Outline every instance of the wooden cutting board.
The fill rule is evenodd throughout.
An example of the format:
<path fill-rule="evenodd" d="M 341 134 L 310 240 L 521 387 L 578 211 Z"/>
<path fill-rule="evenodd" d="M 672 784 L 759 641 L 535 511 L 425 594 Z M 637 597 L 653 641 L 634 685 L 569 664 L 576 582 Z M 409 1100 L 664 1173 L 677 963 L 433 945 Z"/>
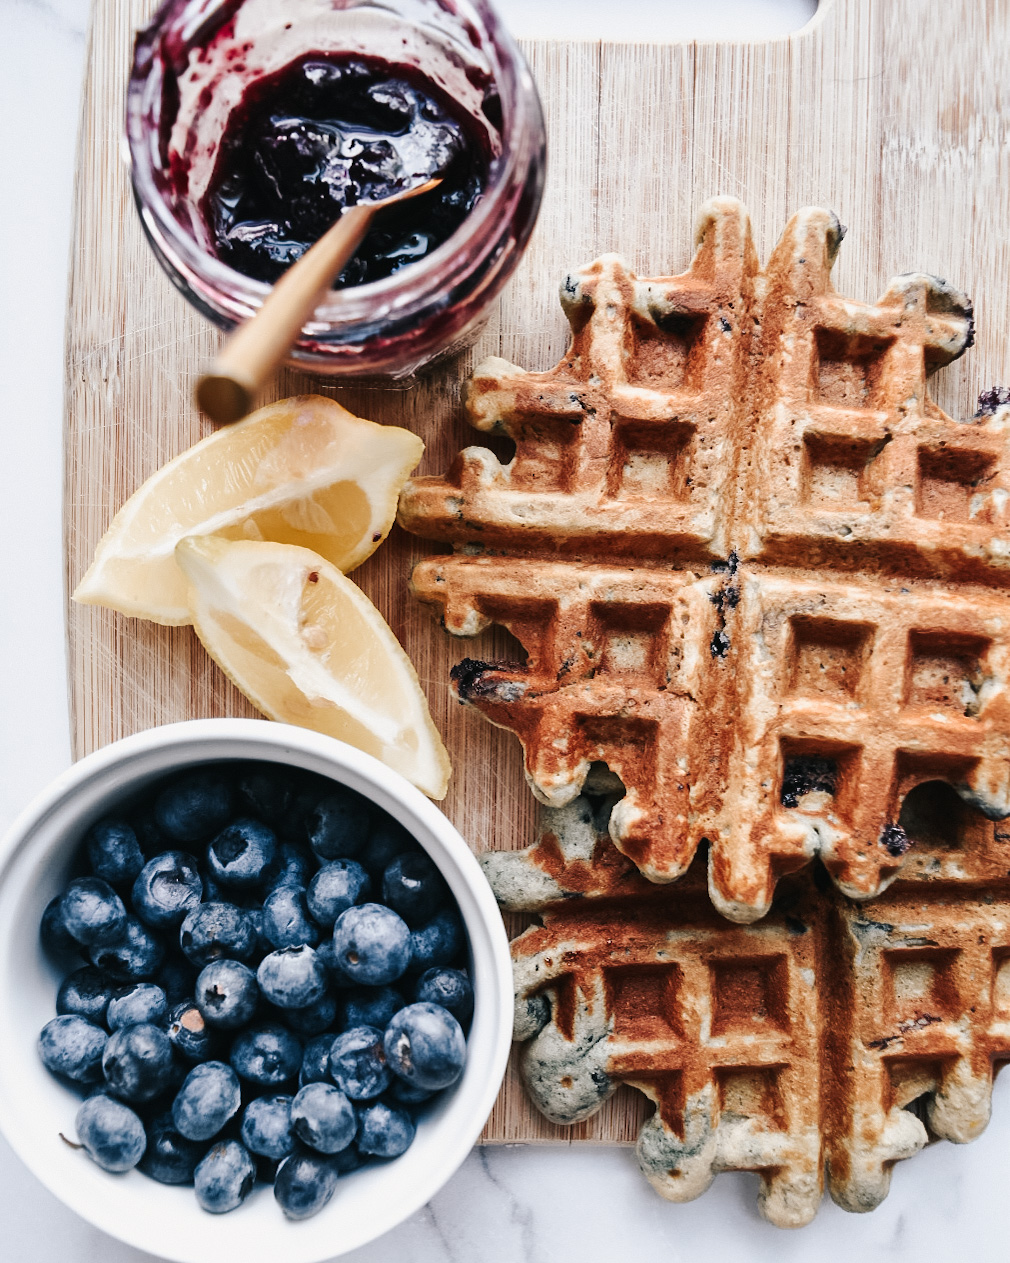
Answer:
<path fill-rule="evenodd" d="M 976 349 L 934 378 L 934 395 L 954 415 L 970 415 L 978 390 L 1010 381 L 1010 151 L 1003 97 L 1010 0 L 822 0 L 818 16 L 801 34 L 766 44 L 668 45 L 527 41 L 524 47 L 541 90 L 549 134 L 549 175 L 543 209 L 529 251 L 473 351 L 409 390 L 367 390 L 284 373 L 269 398 L 315 389 L 334 396 L 357 414 L 416 430 L 428 445 L 420 472 L 442 471 L 459 447 L 476 440 L 460 415 L 459 388 L 476 359 L 495 353 L 536 371 L 551 366 L 565 349 L 566 325 L 555 297 L 561 273 L 605 251 L 618 250 L 643 276 L 680 272 L 689 263 L 695 210 L 711 194 L 734 194 L 748 205 L 763 258 L 793 211 L 812 202 L 834 208 L 849 228 L 835 276 L 841 293 L 872 301 L 894 274 L 919 269 L 944 276 L 975 297 L 978 334 Z M 146 476 L 208 431 L 190 403 L 193 376 L 217 346 L 218 335 L 171 287 L 144 241 L 118 146 L 134 29 L 149 17 L 150 0 L 95 0 L 80 134 L 67 337 L 65 467 L 67 589 L 73 589 L 115 511 Z M 493 631 L 473 642 L 452 641 L 408 596 L 405 578 L 427 547 L 398 530 L 354 578 L 378 605 L 416 665 L 456 768 L 444 810 L 475 847 L 517 848 L 535 839 L 537 809 L 524 781 L 517 741 L 450 700 L 448 669 L 463 656 L 509 657 L 506 633 Z M 253 714 L 251 708 L 210 662 L 189 629 L 169 629 L 67 604 L 72 740 L 76 757 L 136 730 L 191 717 Z M 485 1131 L 485 1140 L 632 1141 L 650 1105 L 624 1089 L 595 1118 L 568 1130 L 548 1124 L 531 1109 L 512 1071 Z"/>

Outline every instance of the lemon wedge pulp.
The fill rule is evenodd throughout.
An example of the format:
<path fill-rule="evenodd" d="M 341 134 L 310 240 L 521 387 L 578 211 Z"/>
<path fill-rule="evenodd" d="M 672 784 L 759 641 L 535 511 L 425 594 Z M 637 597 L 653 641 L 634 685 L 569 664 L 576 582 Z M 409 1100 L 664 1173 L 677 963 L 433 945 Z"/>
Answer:
<path fill-rule="evenodd" d="M 170 626 L 190 623 L 186 580 L 175 561 L 175 545 L 185 536 L 215 536 L 227 539 L 268 540 L 310 548 L 343 572 L 360 565 L 386 536 L 393 522 L 400 488 L 421 457 L 423 442 L 409 431 L 360 419 L 332 400 L 319 396 L 300 396 L 265 407 L 238 424 L 215 432 L 161 468 L 136 491 L 114 518 L 73 598 L 82 603 L 100 605 Z"/>
<path fill-rule="evenodd" d="M 431 797 L 443 798 L 451 768 L 448 756 L 433 722 L 414 667 L 385 621 L 360 589 L 324 558 L 307 549 L 286 544 L 192 537 L 182 540 L 175 549 L 179 566 L 189 581 L 189 599 L 195 631 L 210 655 L 241 691 L 268 717 L 329 734 L 381 759 Z"/>

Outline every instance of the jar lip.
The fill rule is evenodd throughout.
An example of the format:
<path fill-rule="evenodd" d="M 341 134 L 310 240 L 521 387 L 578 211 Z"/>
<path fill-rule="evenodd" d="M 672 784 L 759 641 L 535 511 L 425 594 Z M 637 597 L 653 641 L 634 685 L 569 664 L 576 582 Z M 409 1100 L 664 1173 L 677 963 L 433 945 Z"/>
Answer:
<path fill-rule="evenodd" d="M 478 19 L 491 56 L 493 81 L 508 104 L 503 111 L 502 152 L 492 165 L 491 177 L 482 198 L 448 239 L 422 259 L 382 279 L 342 290 L 331 290 L 307 324 L 315 339 L 328 330 L 346 330 L 360 324 L 407 313 L 452 289 L 454 274 L 468 270 L 471 261 L 480 257 L 482 245 L 522 191 L 525 170 L 543 139 L 542 111 L 536 86 L 520 49 L 488 0 L 454 0 L 451 10 L 444 0 L 435 1 L 467 21 L 467 9 Z M 178 255 L 182 265 L 214 293 L 213 305 L 224 318 L 238 321 L 248 318 L 262 305 L 272 286 L 235 270 L 200 245 L 176 218 L 157 185 L 153 146 L 145 114 L 145 89 L 155 63 L 155 48 L 169 12 L 176 9 L 179 0 L 165 0 L 147 27 L 138 32 L 127 91 L 125 152 L 141 213 L 152 217 L 163 240 Z"/>

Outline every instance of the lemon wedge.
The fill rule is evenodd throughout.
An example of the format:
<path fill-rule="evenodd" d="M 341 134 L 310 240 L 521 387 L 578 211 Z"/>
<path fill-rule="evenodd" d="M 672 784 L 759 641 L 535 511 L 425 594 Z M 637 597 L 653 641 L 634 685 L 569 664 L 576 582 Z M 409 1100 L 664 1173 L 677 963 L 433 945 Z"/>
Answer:
<path fill-rule="evenodd" d="M 189 599 L 195 631 L 210 655 L 239 689 L 268 717 L 328 734 L 376 756 L 434 799 L 444 798 L 451 767 L 447 753 L 432 720 L 414 668 L 394 634 L 368 598 L 332 564 L 306 548 L 269 542 L 231 541 L 213 537 L 189 537 L 176 545 L 177 562 L 189 581 Z"/>
<path fill-rule="evenodd" d="M 236 540 L 268 540 L 310 548 L 343 572 L 359 566 L 386 536 L 393 522 L 400 488 L 421 457 L 423 442 L 411 432 L 358 418 L 332 400 L 319 396 L 300 396 L 275 403 L 197 443 L 151 476 L 120 509 L 99 545 L 92 564 L 73 595 L 77 602 L 100 605 L 170 626 L 190 623 L 186 581 L 175 560 L 175 546 L 184 536 L 214 536 Z"/>

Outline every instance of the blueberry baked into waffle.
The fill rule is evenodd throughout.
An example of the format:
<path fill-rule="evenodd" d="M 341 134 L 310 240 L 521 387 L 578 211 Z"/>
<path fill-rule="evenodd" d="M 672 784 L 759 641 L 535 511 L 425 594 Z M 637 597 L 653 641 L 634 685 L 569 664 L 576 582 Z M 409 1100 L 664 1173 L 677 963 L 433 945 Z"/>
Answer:
<path fill-rule="evenodd" d="M 503 906 L 541 911 L 545 922 L 515 942 L 520 1039 L 532 1036 L 523 1073 L 535 1103 L 555 1122 L 587 1118 L 620 1082 L 632 1082 L 658 1103 L 638 1148 L 645 1172 L 667 1197 L 695 1197 L 721 1168 L 761 1170 L 765 1214 L 777 1224 L 803 1223 L 815 1212 L 825 1163 L 831 1195 L 853 1211 L 872 1208 L 886 1193 L 890 1165 L 935 1135 L 968 1140 L 986 1123 L 993 1065 L 1010 1054 L 1010 976 L 1003 839 L 992 823 L 1010 814 L 1008 410 L 995 395 L 971 421 L 952 421 L 928 398 L 927 377 L 973 343 L 971 303 L 943 280 L 920 274 L 900 275 L 874 305 L 849 301 L 832 290 L 829 272 L 845 231 L 829 211 L 800 210 L 761 269 L 741 204 L 721 197 L 702 208 L 693 263 L 683 276 L 641 280 L 610 255 L 566 278 L 560 291 L 573 339 L 555 370 L 533 374 L 494 358 L 477 367 L 466 404 L 474 426 L 515 440 L 515 457 L 505 466 L 486 448 L 465 449 L 445 476 L 414 479 L 401 496 L 400 521 L 411 531 L 454 547 L 414 568 L 412 588 L 461 637 L 501 623 L 522 643 L 525 663 L 462 662 L 454 672 L 455 693 L 522 741 L 529 786 L 547 808 L 545 840 L 526 853 L 487 859 Z M 563 843 L 584 813 L 603 764 L 617 789 L 594 819 L 609 841 L 581 827 L 575 850 Z M 704 863 L 714 913 L 699 884 Z"/>

